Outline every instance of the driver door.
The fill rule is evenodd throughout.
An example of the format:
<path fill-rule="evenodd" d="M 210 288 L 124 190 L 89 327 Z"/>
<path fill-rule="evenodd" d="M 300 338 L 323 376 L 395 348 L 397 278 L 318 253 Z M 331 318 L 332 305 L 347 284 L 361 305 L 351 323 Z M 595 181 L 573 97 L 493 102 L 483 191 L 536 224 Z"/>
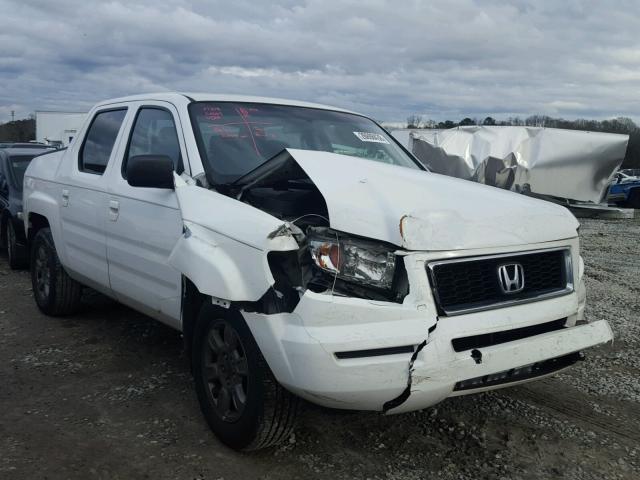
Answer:
<path fill-rule="evenodd" d="M 167 264 L 168 257 L 183 231 L 183 224 L 175 192 L 167 189 L 133 187 L 126 182 L 126 171 L 128 159 L 137 155 L 165 155 L 173 159 L 175 170 L 181 173 L 184 144 L 177 114 L 171 105 L 163 102 L 146 102 L 138 107 L 126 146 L 120 156 L 122 160 L 119 168 L 114 169 L 108 196 L 109 215 L 106 222 L 107 242 L 107 254 L 111 286 L 119 301 L 175 327 L 180 326 L 180 306 L 182 287 L 181 273 Z"/>

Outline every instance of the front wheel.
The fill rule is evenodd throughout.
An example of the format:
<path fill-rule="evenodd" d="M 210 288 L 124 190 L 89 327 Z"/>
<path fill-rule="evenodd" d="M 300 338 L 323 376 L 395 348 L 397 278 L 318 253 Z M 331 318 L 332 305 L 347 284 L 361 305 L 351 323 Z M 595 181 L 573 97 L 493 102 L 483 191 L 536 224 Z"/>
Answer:
<path fill-rule="evenodd" d="M 273 376 L 241 314 L 233 311 L 224 311 L 205 303 L 199 313 L 193 339 L 192 362 L 196 390 L 201 409 L 211 429 L 222 442 L 232 448 L 240 450 L 256 450 L 277 444 L 289 437 L 293 429 L 298 407 L 299 399 L 280 386 Z"/>
<path fill-rule="evenodd" d="M 76 312 L 80 305 L 82 285 L 68 275 L 61 264 L 56 251 L 50 228 L 42 228 L 36 234 L 32 243 L 31 262 L 31 272 L 33 295 L 40 310 L 47 315 L 56 316 L 68 315 Z"/>

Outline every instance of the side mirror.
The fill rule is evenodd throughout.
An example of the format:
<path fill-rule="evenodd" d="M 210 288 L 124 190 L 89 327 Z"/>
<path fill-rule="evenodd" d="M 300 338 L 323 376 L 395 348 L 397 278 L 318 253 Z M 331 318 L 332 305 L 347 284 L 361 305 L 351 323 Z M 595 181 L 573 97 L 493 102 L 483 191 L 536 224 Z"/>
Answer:
<path fill-rule="evenodd" d="M 174 182 L 173 173 L 174 169 L 173 162 L 168 156 L 160 155 L 139 155 L 129 158 L 126 168 L 127 182 L 134 187 L 139 187 L 169 189 L 174 189 Z"/>

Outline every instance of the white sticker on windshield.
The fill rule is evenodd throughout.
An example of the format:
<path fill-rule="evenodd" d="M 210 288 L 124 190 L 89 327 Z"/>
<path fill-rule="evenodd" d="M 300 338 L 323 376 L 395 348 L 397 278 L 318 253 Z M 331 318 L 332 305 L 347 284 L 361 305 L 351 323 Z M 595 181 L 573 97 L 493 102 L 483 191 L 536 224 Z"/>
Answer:
<path fill-rule="evenodd" d="M 389 144 L 389 142 L 383 135 L 378 133 L 360 132 L 353 132 L 355 136 L 357 136 L 361 141 L 366 142 L 380 143 Z"/>

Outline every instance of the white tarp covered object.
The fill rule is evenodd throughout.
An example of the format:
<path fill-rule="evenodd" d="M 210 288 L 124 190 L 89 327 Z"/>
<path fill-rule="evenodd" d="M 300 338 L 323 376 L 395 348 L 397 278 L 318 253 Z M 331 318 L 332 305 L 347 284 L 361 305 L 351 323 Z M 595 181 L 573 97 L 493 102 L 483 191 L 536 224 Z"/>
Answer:
<path fill-rule="evenodd" d="M 599 203 L 603 201 L 610 180 L 623 161 L 629 137 L 626 135 L 535 127 L 505 126 L 472 126 L 443 130 L 414 130 L 410 132 L 407 147 L 432 171 L 443 174 L 516 191 L 557 197 L 572 200 Z"/>

